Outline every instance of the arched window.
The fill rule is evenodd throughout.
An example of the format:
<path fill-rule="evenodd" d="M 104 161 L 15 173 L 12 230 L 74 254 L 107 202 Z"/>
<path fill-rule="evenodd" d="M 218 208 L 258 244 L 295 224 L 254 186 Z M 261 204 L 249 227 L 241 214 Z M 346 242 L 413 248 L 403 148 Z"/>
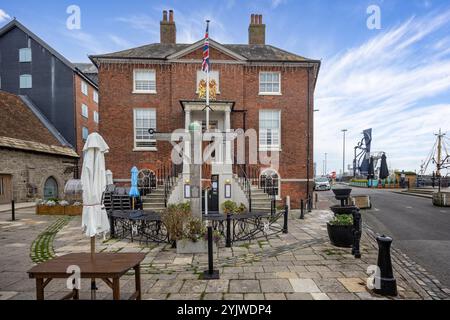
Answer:
<path fill-rule="evenodd" d="M 157 187 L 157 177 L 154 171 L 149 169 L 143 169 L 139 171 L 138 176 L 138 186 L 140 190 L 142 195 L 146 195 L 150 193 L 152 189 L 156 189 Z"/>
<path fill-rule="evenodd" d="M 264 190 L 267 194 L 271 195 L 275 195 L 278 199 L 280 196 L 280 176 L 276 170 L 272 169 L 266 169 L 261 173 L 260 180 L 260 188 Z"/>
<path fill-rule="evenodd" d="M 49 199 L 54 198 L 58 198 L 58 184 L 55 178 L 51 177 L 49 177 L 46 181 L 44 185 L 44 199 L 48 200 Z"/>

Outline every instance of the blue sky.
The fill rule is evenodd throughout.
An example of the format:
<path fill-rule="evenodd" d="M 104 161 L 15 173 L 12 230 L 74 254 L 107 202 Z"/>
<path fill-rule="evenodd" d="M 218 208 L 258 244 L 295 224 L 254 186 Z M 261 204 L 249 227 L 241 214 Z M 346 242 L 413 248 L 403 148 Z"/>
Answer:
<path fill-rule="evenodd" d="M 0 26 L 15 17 L 73 62 L 88 61 L 87 55 L 115 51 L 159 41 L 159 23 L 163 9 L 174 9 L 178 42 L 194 42 L 203 36 L 205 19 L 211 19 L 211 37 L 222 43 L 246 43 L 250 13 L 263 14 L 267 29 L 267 42 L 298 54 L 323 61 L 316 94 L 316 108 L 321 110 L 315 116 L 315 159 L 320 174 L 325 151 L 328 154 L 328 170 L 342 168 L 342 128 L 348 128 L 346 159 L 352 159 L 353 147 L 364 128 L 373 127 L 373 147 L 378 151 L 386 151 L 392 168 L 419 169 L 421 161 L 426 157 L 434 141 L 433 133 L 441 127 L 450 134 L 450 2 L 446 0 L 277 0 L 165 1 L 63 1 L 0 1 L 0 3 Z M 74 4 L 81 8 L 81 30 L 66 29 L 67 7 Z M 381 10 L 381 30 L 369 30 L 365 24 L 369 15 L 365 11 L 369 5 L 378 5 Z"/>

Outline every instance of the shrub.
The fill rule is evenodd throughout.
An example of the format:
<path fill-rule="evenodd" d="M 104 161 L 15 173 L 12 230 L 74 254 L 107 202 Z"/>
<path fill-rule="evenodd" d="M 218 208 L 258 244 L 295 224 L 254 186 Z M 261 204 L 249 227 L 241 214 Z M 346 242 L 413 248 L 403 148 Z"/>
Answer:
<path fill-rule="evenodd" d="M 202 220 L 200 219 L 192 217 L 188 219 L 183 228 L 183 237 L 184 239 L 188 239 L 196 243 L 199 239 L 203 238 L 206 233 L 206 229 L 204 224 Z"/>
<path fill-rule="evenodd" d="M 191 215 L 191 211 L 190 204 L 183 203 L 181 204 L 173 204 L 168 206 L 164 211 L 161 216 L 161 220 L 165 225 L 169 234 L 170 241 L 175 241 L 181 239 L 183 236 L 183 228 L 185 223 Z"/>
<path fill-rule="evenodd" d="M 234 214 L 236 212 L 237 208 L 237 207 L 236 203 L 230 200 L 226 200 L 222 205 L 222 209 L 225 214 Z"/>
<path fill-rule="evenodd" d="M 346 214 L 344 215 L 337 215 L 329 222 L 331 225 L 342 226 L 346 226 L 353 225 L 353 216 L 351 215 Z"/>

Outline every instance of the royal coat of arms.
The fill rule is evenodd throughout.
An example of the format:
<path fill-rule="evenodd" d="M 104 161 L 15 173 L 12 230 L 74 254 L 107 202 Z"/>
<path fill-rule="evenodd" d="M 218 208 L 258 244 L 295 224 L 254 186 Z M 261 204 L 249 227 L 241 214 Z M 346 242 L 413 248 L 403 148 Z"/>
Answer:
<path fill-rule="evenodd" d="M 216 100 L 217 92 L 217 84 L 215 80 L 213 78 L 211 81 L 210 79 L 209 90 L 210 88 L 209 96 L 210 100 Z M 199 100 L 200 99 L 206 99 L 206 80 L 202 79 L 199 84 L 198 91 Z"/>

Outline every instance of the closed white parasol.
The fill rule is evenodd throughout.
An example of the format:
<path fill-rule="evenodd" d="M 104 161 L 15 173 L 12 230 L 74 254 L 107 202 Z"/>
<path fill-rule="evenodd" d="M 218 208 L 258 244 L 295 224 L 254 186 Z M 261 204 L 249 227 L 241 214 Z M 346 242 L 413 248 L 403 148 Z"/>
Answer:
<path fill-rule="evenodd" d="M 107 214 L 101 203 L 103 193 L 106 187 L 106 176 L 104 155 L 109 149 L 103 138 L 97 133 L 93 133 L 89 135 L 83 150 L 84 154 L 84 158 L 82 170 L 81 180 L 83 188 L 83 204 L 82 227 L 85 231 L 86 235 L 92 238 L 99 234 L 109 232 L 110 228 Z"/>

